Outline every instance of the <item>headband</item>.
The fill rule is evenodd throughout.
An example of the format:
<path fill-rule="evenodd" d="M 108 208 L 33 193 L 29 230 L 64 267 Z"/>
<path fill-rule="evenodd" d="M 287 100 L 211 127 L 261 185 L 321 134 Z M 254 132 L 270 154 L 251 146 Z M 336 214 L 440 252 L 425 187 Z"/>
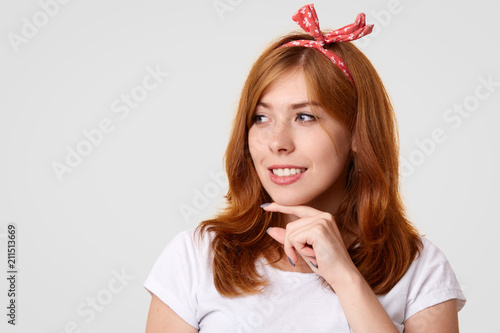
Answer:
<path fill-rule="evenodd" d="M 341 69 L 348 78 L 354 84 L 353 80 L 347 67 L 342 59 L 331 51 L 324 48 L 323 45 L 339 42 L 353 41 L 371 33 L 373 28 L 373 24 L 365 25 L 365 14 L 361 13 L 357 15 L 355 22 L 339 29 L 338 29 L 322 35 L 319 25 L 319 21 L 313 4 L 302 6 L 291 18 L 306 32 L 310 35 L 315 38 L 315 41 L 309 40 L 296 40 L 284 44 L 281 46 L 295 46 L 312 47 L 317 49 L 331 60 L 337 67 Z"/>

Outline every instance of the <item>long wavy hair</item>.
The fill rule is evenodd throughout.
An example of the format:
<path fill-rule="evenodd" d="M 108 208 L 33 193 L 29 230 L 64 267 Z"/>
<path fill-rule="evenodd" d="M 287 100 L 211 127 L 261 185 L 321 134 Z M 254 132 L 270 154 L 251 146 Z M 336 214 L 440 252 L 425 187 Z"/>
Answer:
<path fill-rule="evenodd" d="M 214 284 L 220 294 L 228 297 L 258 293 L 267 282 L 258 272 L 256 262 L 260 257 L 275 263 L 284 255 L 283 246 L 266 234 L 267 227 L 286 226 L 282 214 L 265 212 L 259 205 L 273 201 L 263 187 L 255 170 L 248 148 L 248 132 L 253 123 L 253 118 L 256 106 L 263 93 L 277 78 L 293 69 L 302 69 L 305 75 L 309 98 L 318 101 L 323 109 L 345 124 L 357 146 L 356 151 L 351 152 L 348 166 L 345 195 L 334 216 L 335 220 L 344 239 L 355 239 L 347 247 L 353 262 L 376 294 L 386 294 L 399 281 L 419 252 L 422 245 L 418 232 L 405 216 L 404 209 L 399 191 L 399 155 L 398 138 L 394 112 L 385 89 L 379 76 L 370 62 L 359 49 L 349 42 L 329 44 L 325 47 L 342 57 L 350 72 L 355 85 L 326 57 L 317 50 L 305 47 L 279 47 L 285 43 L 295 40 L 312 39 L 308 34 L 293 33 L 278 39 L 265 50 L 252 67 L 243 88 L 225 156 L 225 167 L 230 187 L 226 196 L 226 207 L 214 218 L 201 222 L 198 228 L 202 236 L 207 232 L 212 232 L 213 270 Z"/>

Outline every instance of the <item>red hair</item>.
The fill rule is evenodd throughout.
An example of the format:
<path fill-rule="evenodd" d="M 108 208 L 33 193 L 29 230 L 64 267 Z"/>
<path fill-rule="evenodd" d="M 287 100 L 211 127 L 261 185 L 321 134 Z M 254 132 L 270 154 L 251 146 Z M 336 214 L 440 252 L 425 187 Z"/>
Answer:
<path fill-rule="evenodd" d="M 256 270 L 256 260 L 262 256 L 270 262 L 276 262 L 285 254 L 281 245 L 265 233 L 269 226 L 285 226 L 281 214 L 267 213 L 260 208 L 260 204 L 273 201 L 262 186 L 253 165 L 248 146 L 248 133 L 257 103 L 267 87 L 279 77 L 290 70 L 300 68 L 305 74 L 309 97 L 319 102 L 322 108 L 347 126 L 356 145 L 356 151 L 351 152 L 347 175 L 346 193 L 334 217 L 343 238 L 351 238 L 355 240 L 346 245 L 353 262 L 376 294 L 386 294 L 399 281 L 419 252 L 422 245 L 418 232 L 407 219 L 399 192 L 399 147 L 394 112 L 382 82 L 369 60 L 351 43 L 336 43 L 325 46 L 345 61 L 356 86 L 325 56 L 313 48 L 299 47 L 279 47 L 285 43 L 296 40 L 313 38 L 305 34 L 291 34 L 277 40 L 266 49 L 254 64 L 244 85 L 225 156 L 225 165 L 229 183 L 229 190 L 226 196 L 227 206 L 215 218 L 201 222 L 198 228 L 202 234 L 210 230 L 215 235 L 212 241 L 214 282 L 219 293 L 225 296 L 258 293 L 266 283 Z"/>

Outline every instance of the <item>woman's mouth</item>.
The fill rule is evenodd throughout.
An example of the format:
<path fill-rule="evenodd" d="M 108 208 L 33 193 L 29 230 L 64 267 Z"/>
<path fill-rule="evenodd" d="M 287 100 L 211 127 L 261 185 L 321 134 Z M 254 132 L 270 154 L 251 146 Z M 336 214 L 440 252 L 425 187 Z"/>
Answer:
<path fill-rule="evenodd" d="M 279 185 L 288 185 L 294 183 L 300 179 L 304 174 L 307 170 L 307 168 L 293 167 L 282 167 L 274 166 L 268 169 L 269 175 L 272 182 Z"/>
<path fill-rule="evenodd" d="M 282 177 L 286 177 L 302 173 L 306 171 L 306 168 L 279 168 L 277 169 L 271 169 L 272 173 L 277 176 Z"/>

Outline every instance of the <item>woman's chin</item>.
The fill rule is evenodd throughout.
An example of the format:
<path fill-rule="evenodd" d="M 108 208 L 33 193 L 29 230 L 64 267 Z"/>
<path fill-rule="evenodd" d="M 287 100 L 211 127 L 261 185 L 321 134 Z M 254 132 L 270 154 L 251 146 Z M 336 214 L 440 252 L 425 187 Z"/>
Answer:
<path fill-rule="evenodd" d="M 304 198 L 296 197 L 289 197 L 282 196 L 278 197 L 272 197 L 274 203 L 275 203 L 286 206 L 294 206 L 303 205 L 307 203 L 309 201 Z"/>

